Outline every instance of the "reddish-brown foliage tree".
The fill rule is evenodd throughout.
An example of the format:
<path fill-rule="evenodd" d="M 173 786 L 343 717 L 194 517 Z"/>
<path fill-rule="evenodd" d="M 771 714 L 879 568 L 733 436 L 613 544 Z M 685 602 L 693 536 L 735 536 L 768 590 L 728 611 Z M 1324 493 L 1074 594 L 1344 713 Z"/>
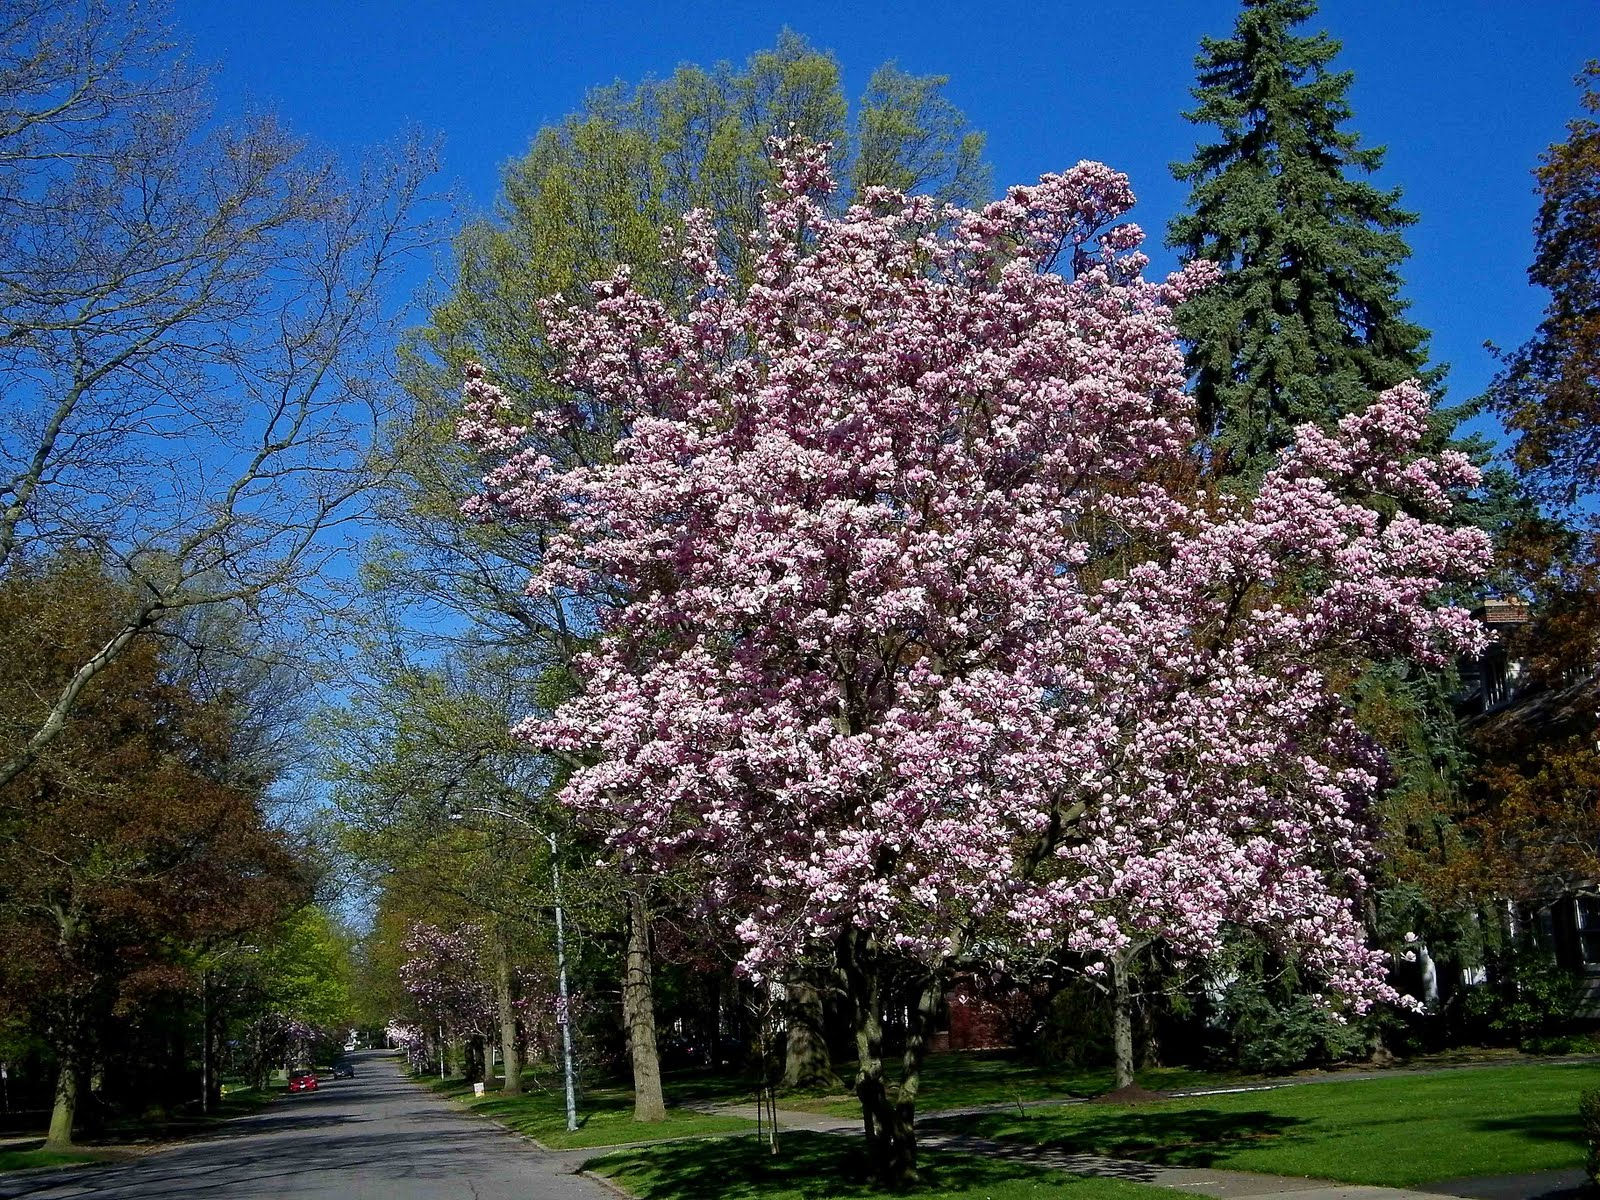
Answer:
<path fill-rule="evenodd" d="M 1584 115 L 1568 123 L 1568 139 L 1549 147 L 1535 173 L 1542 203 L 1535 223 L 1536 253 L 1528 278 L 1551 293 L 1542 321 L 1531 340 L 1507 356 L 1487 399 L 1516 438 L 1512 455 L 1525 486 L 1566 518 L 1531 516 L 1512 525 L 1501 538 L 1500 554 L 1507 572 L 1531 601 L 1530 621 L 1508 638 L 1507 657 L 1522 667 L 1514 702 L 1472 723 L 1472 744 L 1479 761 L 1468 828 L 1475 836 L 1477 854 L 1461 864 L 1473 887 L 1491 894 L 1537 901 L 1596 884 L 1600 872 L 1600 538 L 1591 502 L 1600 494 L 1600 120 L 1600 61 L 1591 61 L 1577 78 Z"/>
<path fill-rule="evenodd" d="M 114 1014 L 187 982 L 184 952 L 267 928 L 306 897 L 290 846 L 264 821 L 258 794 L 219 782 L 230 743 L 230 714 L 224 704 L 201 705 L 164 662 L 155 641 L 133 644 L 86 693 L 81 720 L 0 792 L 0 941 L 15 949 L 0 961 L 0 989 L 28 1009 L 56 1052 L 60 1069 L 51 1141 L 70 1142 L 82 1078 L 96 1057 L 98 1036 Z M 29 703 L 46 703 L 60 676 L 75 669 L 75 656 L 119 619 L 134 599 L 90 561 L 71 559 L 8 575 L 0 584 L 0 710 L 8 717 L 0 736 L 26 736 Z"/>
<path fill-rule="evenodd" d="M 1531 340 L 1505 357 L 1505 367 L 1490 390 L 1490 404 L 1517 437 L 1514 456 L 1519 467 L 1548 497 L 1568 503 L 1600 490 L 1600 120 L 1600 60 L 1591 60 L 1577 79 L 1584 116 L 1569 122 L 1567 140 L 1549 147 L 1535 172 L 1542 202 L 1535 225 L 1536 253 L 1528 278 L 1551 293 L 1542 322 Z"/>

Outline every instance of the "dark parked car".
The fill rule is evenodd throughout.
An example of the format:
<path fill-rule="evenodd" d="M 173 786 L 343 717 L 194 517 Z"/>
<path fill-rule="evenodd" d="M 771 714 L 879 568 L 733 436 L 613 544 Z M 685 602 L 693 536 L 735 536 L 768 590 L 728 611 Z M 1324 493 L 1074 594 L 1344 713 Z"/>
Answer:
<path fill-rule="evenodd" d="M 287 1090 L 291 1093 L 313 1091 L 317 1089 L 318 1083 L 315 1072 L 308 1070 L 296 1070 L 290 1074 Z"/>
<path fill-rule="evenodd" d="M 332 1068 L 332 1075 L 334 1079 L 354 1078 L 355 1074 L 353 1064 L 346 1061 L 342 1061 L 334 1064 Z"/>

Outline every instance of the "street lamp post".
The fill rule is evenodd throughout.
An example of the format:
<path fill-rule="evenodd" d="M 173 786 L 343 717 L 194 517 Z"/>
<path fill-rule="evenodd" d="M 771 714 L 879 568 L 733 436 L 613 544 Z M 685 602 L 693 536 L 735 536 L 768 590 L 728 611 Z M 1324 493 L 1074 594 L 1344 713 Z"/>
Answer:
<path fill-rule="evenodd" d="M 577 1131 L 575 1099 L 573 1049 L 564 936 L 564 914 L 561 902 L 561 888 L 556 839 L 552 833 L 544 833 L 550 847 L 553 883 L 558 977 L 558 1020 L 562 1036 L 566 1115 L 568 1132 Z"/>
<path fill-rule="evenodd" d="M 558 1023 L 561 1029 L 567 1130 L 572 1133 L 578 1129 L 575 1096 L 575 1071 L 564 933 L 564 913 L 556 837 L 519 815 L 505 810 L 484 806 L 470 806 L 471 811 L 479 811 L 514 821 L 540 835 L 550 847 L 558 975 Z M 452 819 L 460 819 L 462 812 L 451 813 Z"/>

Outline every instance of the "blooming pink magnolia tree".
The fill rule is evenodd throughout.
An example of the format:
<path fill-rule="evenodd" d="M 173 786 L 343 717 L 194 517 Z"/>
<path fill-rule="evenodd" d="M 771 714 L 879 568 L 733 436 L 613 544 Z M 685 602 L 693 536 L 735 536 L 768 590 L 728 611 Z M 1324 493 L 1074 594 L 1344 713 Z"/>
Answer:
<path fill-rule="evenodd" d="M 1009 947 L 1063 948 L 1102 964 L 1152 939 L 1195 957 L 1216 951 L 1230 926 L 1261 930 L 1357 1008 L 1392 995 L 1356 914 L 1372 844 L 1366 814 L 1383 769 L 1330 682 L 1340 665 L 1390 655 L 1436 663 L 1477 643 L 1467 613 L 1430 602 L 1444 584 L 1485 570 L 1485 537 L 1433 521 L 1475 473 L 1461 456 L 1417 457 L 1429 402 L 1416 385 L 1396 387 L 1328 434 L 1307 427 L 1252 497 L 1202 494 L 1171 304 L 1211 276 L 1203 263 L 1160 283 L 1145 281 L 1126 177 L 1087 161 L 973 212 L 880 190 L 837 219 L 815 200 L 831 186 L 820 150 L 787 146 L 747 286 L 720 271 L 707 216 L 689 212 L 677 237 L 683 266 L 700 288 L 681 316 L 637 292 L 625 273 L 595 287 L 592 302 L 551 309 L 551 339 L 566 363 L 571 402 L 520 415 L 480 370 L 470 371 L 462 436 L 491 460 L 477 514 L 552 530 L 534 589 L 608 600 L 601 637 L 576 668 L 583 692 L 521 734 L 577 763 L 563 796 L 627 857 L 661 868 L 693 864 L 737 927 L 749 972 L 768 975 L 821 946 L 837 958 L 853 1004 L 867 1134 L 884 1180 L 914 1174 L 914 1104 L 924 1038 L 950 965 Z M 909 963 L 922 978 L 896 1103 L 888 1099 L 879 1026 L 887 971 Z M 605 465 L 559 467 L 539 449 L 598 406 L 625 413 L 627 433 Z"/>

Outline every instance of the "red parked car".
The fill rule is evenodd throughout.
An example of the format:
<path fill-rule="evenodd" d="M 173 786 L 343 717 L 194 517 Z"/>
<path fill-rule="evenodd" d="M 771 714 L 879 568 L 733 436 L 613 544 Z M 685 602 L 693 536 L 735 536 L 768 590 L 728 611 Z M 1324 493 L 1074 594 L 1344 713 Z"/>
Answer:
<path fill-rule="evenodd" d="M 299 1070 L 291 1073 L 288 1084 L 288 1091 L 292 1093 L 313 1091 L 317 1089 L 318 1083 L 316 1074 L 312 1071 L 306 1070 Z"/>

